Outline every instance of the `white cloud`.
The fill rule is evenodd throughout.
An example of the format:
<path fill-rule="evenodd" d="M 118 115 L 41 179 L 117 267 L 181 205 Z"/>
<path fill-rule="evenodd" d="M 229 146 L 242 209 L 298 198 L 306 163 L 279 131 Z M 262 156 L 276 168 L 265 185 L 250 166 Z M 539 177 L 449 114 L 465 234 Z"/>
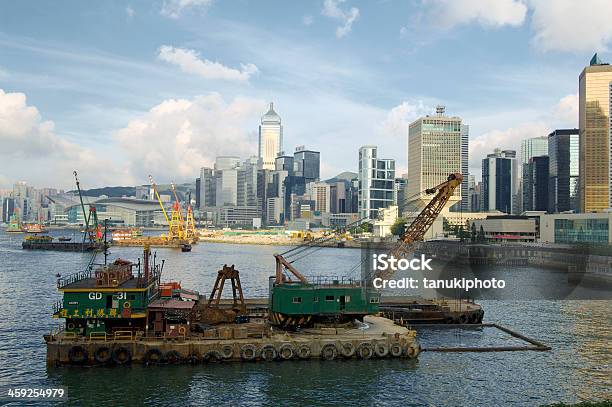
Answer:
<path fill-rule="evenodd" d="M 311 25 L 312 24 L 314 20 L 312 15 L 304 15 L 302 18 L 302 23 L 307 26 Z"/>
<path fill-rule="evenodd" d="M 182 71 L 201 76 L 207 79 L 218 79 L 232 81 L 248 81 L 251 76 L 259 72 L 258 68 L 253 63 L 241 64 L 241 70 L 228 67 L 218 62 L 214 62 L 206 59 L 201 59 L 199 54 L 195 50 L 180 48 L 165 45 L 160 47 L 158 54 L 159 59 L 180 67 Z"/>
<path fill-rule="evenodd" d="M 520 149 L 521 141 L 528 138 L 546 136 L 554 129 L 563 128 L 574 128 L 578 126 L 578 94 L 570 94 L 560 99 L 559 102 L 552 106 L 543 114 L 533 116 L 529 119 L 504 129 L 497 129 L 489 130 L 475 137 L 470 137 L 470 173 L 480 174 L 481 169 L 481 161 L 487 154 L 492 153 L 495 148 L 508 149 L 512 149 L 517 151 L 517 155 L 520 154 Z"/>
<path fill-rule="evenodd" d="M 564 0 L 557 0 L 553 2 L 548 0 L 530 0 L 530 5 L 533 9 L 532 28 L 535 34 L 533 40 L 534 45 L 544 51 L 590 52 L 607 50 L 612 37 L 612 2 L 608 0 L 592 0 L 586 1 Z"/>
<path fill-rule="evenodd" d="M 212 2 L 212 0 L 164 0 L 162 6 L 160 13 L 163 16 L 175 19 L 179 18 L 182 12 L 187 9 L 206 9 Z"/>
<path fill-rule="evenodd" d="M 130 5 L 128 5 L 125 10 L 126 13 L 129 19 L 133 18 L 134 14 L 135 16 L 135 12 L 134 8 Z"/>
<path fill-rule="evenodd" d="M 476 137 L 470 139 L 470 168 L 479 169 L 481 161 L 488 154 L 492 153 L 495 148 L 516 150 L 518 156 L 520 153 L 520 145 L 522 140 L 528 138 L 545 136 L 549 134 L 551 129 L 546 123 L 537 121 L 535 122 L 529 122 L 518 124 L 515 126 L 501 130 L 497 129 L 489 131 Z"/>
<path fill-rule="evenodd" d="M 431 107 L 426 107 L 422 100 L 415 103 L 404 101 L 399 105 L 392 108 L 388 113 L 382 125 L 382 133 L 387 136 L 407 139 L 409 124 L 416 119 L 432 111 Z"/>
<path fill-rule="evenodd" d="M 467 24 L 475 22 L 487 27 L 519 26 L 524 22 L 527 12 L 527 7 L 523 0 L 491 0 L 487 1 L 477 0 L 424 0 L 424 4 L 428 9 L 429 20 L 434 24 L 445 29 L 449 29 L 459 25 Z"/>
<path fill-rule="evenodd" d="M 217 92 L 208 95 L 198 96 L 191 100 L 183 99 L 171 99 L 163 101 L 141 117 L 130 121 L 126 127 L 116 132 L 115 137 L 127 156 L 127 160 L 131 165 L 131 172 L 139 179 L 146 180 L 147 174 L 152 174 L 162 180 L 167 177 L 177 177 L 174 179 L 193 179 L 202 166 L 212 166 L 217 155 L 235 155 L 245 158 L 256 153 L 257 137 L 255 129 L 262 113 L 266 111 L 266 102 L 261 100 L 237 97 L 227 104 Z"/>
<path fill-rule="evenodd" d="M 578 94 L 571 94 L 564 97 L 560 100 L 558 104 L 555 108 L 553 113 L 556 119 L 562 124 L 569 127 L 578 127 L 579 113 L 579 105 Z"/>
<path fill-rule="evenodd" d="M 73 170 L 77 169 L 86 177 L 101 182 L 117 183 L 117 180 L 130 180 L 124 176 L 119 166 L 115 165 L 92 150 L 66 140 L 55 133 L 53 121 L 43 121 L 37 108 L 27 104 L 27 99 L 25 93 L 7 93 L 0 89 L 0 146 L 0 160 L 2 164 L 5 177 L 11 176 L 15 179 L 21 179 L 26 176 L 31 181 L 40 185 L 58 185 L 58 179 L 50 179 L 55 176 L 61 179 L 70 179 Z"/>
<path fill-rule="evenodd" d="M 359 8 L 353 7 L 347 10 L 344 10 L 339 7 L 339 4 L 343 3 L 347 0 L 325 0 L 321 14 L 341 22 L 341 26 L 337 27 L 336 32 L 337 38 L 341 38 L 347 35 L 352 29 L 352 25 L 359 17 Z"/>

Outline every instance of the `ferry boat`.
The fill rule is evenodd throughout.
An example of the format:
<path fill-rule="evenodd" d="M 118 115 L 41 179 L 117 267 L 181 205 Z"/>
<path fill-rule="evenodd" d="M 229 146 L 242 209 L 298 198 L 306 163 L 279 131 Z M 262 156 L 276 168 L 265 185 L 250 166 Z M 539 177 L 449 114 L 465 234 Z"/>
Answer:
<path fill-rule="evenodd" d="M 27 233 L 39 234 L 42 233 L 47 233 L 47 232 L 43 225 L 38 223 L 34 224 L 26 224 L 24 227 L 24 232 Z"/>
<path fill-rule="evenodd" d="M 10 218 L 9 224 L 6 230 L 6 232 L 11 233 L 22 233 L 23 231 L 21 223 L 16 214 L 12 214 Z"/>

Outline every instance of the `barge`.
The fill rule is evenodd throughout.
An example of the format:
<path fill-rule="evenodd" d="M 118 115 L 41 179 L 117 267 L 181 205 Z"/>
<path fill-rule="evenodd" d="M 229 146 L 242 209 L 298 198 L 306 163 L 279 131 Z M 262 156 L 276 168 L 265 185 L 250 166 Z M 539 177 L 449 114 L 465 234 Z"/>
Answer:
<path fill-rule="evenodd" d="M 160 284 L 164 262 L 159 263 L 145 245 L 143 260 L 136 263 L 121 259 L 94 268 L 93 260 L 87 270 L 66 277 L 58 276 L 57 286 L 64 298 L 54 305 L 53 317 L 62 320 L 58 329 L 44 336 L 47 348 L 47 363 L 52 366 L 69 365 L 122 365 L 130 363 L 159 364 L 320 359 L 324 360 L 345 359 L 395 358 L 416 359 L 420 352 L 415 331 L 376 314 L 377 302 L 372 303 L 349 319 L 328 323 L 323 319 L 281 325 L 268 316 L 272 314 L 266 307 L 261 314 L 249 312 L 242 294 L 238 271 L 232 266 L 223 266 L 208 299 L 194 291 L 183 289 L 178 282 Z M 231 282 L 233 300 L 223 305 L 220 299 L 226 280 Z M 309 290 L 324 290 L 328 296 L 338 294 L 342 287 L 333 288 L 309 284 Z M 290 287 L 290 281 L 283 281 L 283 289 Z"/>

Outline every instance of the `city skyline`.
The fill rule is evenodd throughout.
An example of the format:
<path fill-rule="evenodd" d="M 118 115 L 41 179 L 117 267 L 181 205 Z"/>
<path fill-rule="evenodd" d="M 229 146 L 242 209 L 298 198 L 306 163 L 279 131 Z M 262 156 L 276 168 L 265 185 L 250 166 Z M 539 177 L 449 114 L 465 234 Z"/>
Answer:
<path fill-rule="evenodd" d="M 14 181 L 25 180 L 38 187 L 50 184 L 66 188 L 71 184 L 70 172 L 77 167 L 91 185 L 139 185 L 156 168 L 161 181 L 192 179 L 201 166 L 210 165 L 216 155 L 238 155 L 244 158 L 257 153 L 257 124 L 268 102 L 277 102 L 285 126 L 284 143 L 291 145 L 309 144 L 323 155 L 322 179 L 355 167 L 354 153 L 361 146 L 375 141 L 385 151 L 405 151 L 407 124 L 441 104 L 470 124 L 470 173 L 475 173 L 491 145 L 517 150 L 521 139 L 544 135 L 557 128 L 577 128 L 577 75 L 593 52 L 607 50 L 610 36 L 608 25 L 599 22 L 609 4 L 601 3 L 602 13 L 577 14 L 571 5 L 561 13 L 543 2 L 501 1 L 497 12 L 483 10 L 484 6 L 434 1 L 423 3 L 376 3 L 326 0 L 297 4 L 284 8 L 273 33 L 263 27 L 280 12 L 274 3 L 243 3 L 239 8 L 216 2 L 179 2 L 72 5 L 63 2 L 52 7 L 24 2 L 6 4 L 1 17 L 0 47 L 6 57 L 0 64 L 2 166 L 0 170 L 0 188 L 8 188 Z M 585 35 L 568 37 L 564 27 L 578 23 Z M 406 156 L 395 155 L 399 174 L 407 170 Z M 81 32 L 74 37 L 67 27 Z M 345 148 L 350 139 L 355 148 Z M 37 163 L 23 167 L 22 161 Z"/>

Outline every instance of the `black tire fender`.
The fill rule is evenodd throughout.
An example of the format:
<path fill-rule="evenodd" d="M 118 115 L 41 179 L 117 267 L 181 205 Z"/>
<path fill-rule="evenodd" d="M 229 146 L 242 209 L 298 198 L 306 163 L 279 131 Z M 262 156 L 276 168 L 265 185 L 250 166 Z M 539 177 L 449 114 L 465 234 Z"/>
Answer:
<path fill-rule="evenodd" d="M 326 343 L 321 349 L 320 355 L 321 359 L 329 361 L 336 359 L 338 352 L 336 345 L 333 343 Z"/>
<path fill-rule="evenodd" d="M 71 363 L 74 364 L 84 364 L 88 359 L 88 352 L 86 348 L 80 345 L 76 345 L 71 348 L 68 353 L 68 357 Z"/>
<path fill-rule="evenodd" d="M 154 365 L 162 363 L 163 358 L 163 354 L 162 353 L 159 349 L 155 348 L 149 348 L 145 353 L 143 357 L 143 360 L 146 365 L 150 365 L 148 364 Z"/>
<path fill-rule="evenodd" d="M 206 363 L 214 362 L 218 362 L 223 361 L 224 357 L 222 353 L 216 350 L 209 350 L 203 355 L 202 360 Z"/>
<path fill-rule="evenodd" d="M 402 355 L 403 351 L 401 344 L 399 342 L 395 342 L 391 344 L 390 349 L 390 354 L 394 357 L 399 357 Z"/>
<path fill-rule="evenodd" d="M 388 345 L 384 342 L 377 342 L 374 346 L 374 351 L 376 356 L 380 358 L 382 358 L 386 357 L 389 353 L 389 349 Z"/>
<path fill-rule="evenodd" d="M 285 360 L 289 360 L 294 358 L 296 352 L 294 347 L 293 345 L 289 343 L 284 343 L 286 344 L 281 345 L 278 352 L 281 359 Z"/>
<path fill-rule="evenodd" d="M 169 350 L 171 351 L 166 352 L 163 358 L 166 363 L 171 364 L 177 364 L 181 362 L 182 361 L 182 357 L 181 355 L 178 351 L 174 350 Z"/>
<path fill-rule="evenodd" d="M 311 350 L 308 344 L 302 344 L 298 346 L 297 351 L 297 356 L 301 359 L 307 359 L 309 358 L 311 354 Z"/>
<path fill-rule="evenodd" d="M 355 355 L 356 349 L 353 343 L 351 342 L 344 342 L 340 344 L 340 351 L 343 357 L 349 358 Z"/>
<path fill-rule="evenodd" d="M 272 361 L 276 359 L 278 355 L 278 353 L 274 346 L 270 344 L 263 346 L 260 351 L 260 356 L 262 360 L 267 361 Z"/>
<path fill-rule="evenodd" d="M 226 359 L 231 359 L 234 354 L 234 349 L 232 345 L 228 344 L 224 345 L 223 345 L 220 352 L 223 358 Z"/>
<path fill-rule="evenodd" d="M 369 359 L 373 356 L 374 352 L 373 345 L 369 342 L 363 342 L 358 346 L 357 351 L 357 355 L 358 355 L 360 359 Z"/>
<path fill-rule="evenodd" d="M 243 346 L 242 345 L 240 352 L 240 356 L 243 361 L 252 361 L 256 359 L 257 355 L 257 350 L 255 346 L 251 344 L 247 344 Z"/>
<path fill-rule="evenodd" d="M 119 365 L 128 364 L 130 363 L 132 359 L 132 355 L 130 350 L 127 348 L 123 346 L 119 346 L 114 349 L 112 353 L 112 359 L 115 363 Z"/>
<path fill-rule="evenodd" d="M 97 363 L 104 364 L 108 363 L 111 359 L 112 355 L 111 349 L 105 346 L 102 346 L 97 348 L 94 352 L 94 359 Z"/>

